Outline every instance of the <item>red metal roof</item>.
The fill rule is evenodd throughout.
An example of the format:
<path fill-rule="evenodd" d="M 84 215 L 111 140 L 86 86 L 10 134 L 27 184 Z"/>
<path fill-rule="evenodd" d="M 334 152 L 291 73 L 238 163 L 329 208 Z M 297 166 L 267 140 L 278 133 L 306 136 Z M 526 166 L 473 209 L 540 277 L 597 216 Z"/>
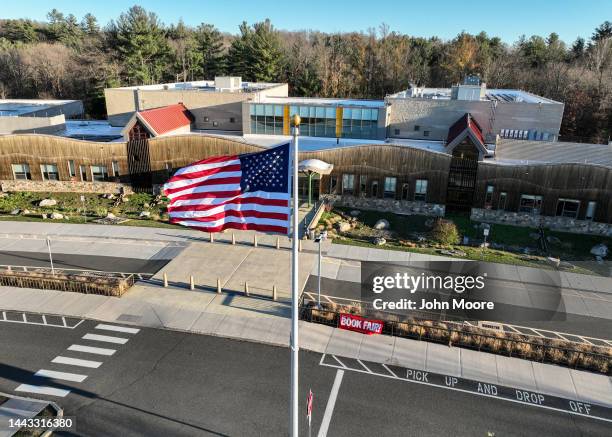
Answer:
<path fill-rule="evenodd" d="M 473 118 L 470 113 L 466 113 L 449 128 L 447 139 L 447 144 L 449 144 L 466 131 L 468 128 L 480 142 L 484 148 L 484 139 L 481 128 L 478 124 Z"/>
<path fill-rule="evenodd" d="M 156 135 L 160 135 L 189 125 L 192 123 L 192 117 L 188 109 L 181 103 L 143 111 L 141 111 L 137 114 L 154 130 Z"/>

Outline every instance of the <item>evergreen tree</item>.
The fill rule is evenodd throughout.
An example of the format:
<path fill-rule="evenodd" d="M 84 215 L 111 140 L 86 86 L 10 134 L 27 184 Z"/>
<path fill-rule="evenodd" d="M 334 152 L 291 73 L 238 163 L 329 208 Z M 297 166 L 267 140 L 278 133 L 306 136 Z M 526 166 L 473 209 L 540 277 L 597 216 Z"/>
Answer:
<path fill-rule="evenodd" d="M 100 29 L 98 22 L 96 17 L 90 13 L 86 13 L 81 23 L 81 27 L 84 32 L 89 35 L 95 35 L 99 33 Z"/>
<path fill-rule="evenodd" d="M 250 70 L 248 67 L 248 56 L 250 49 L 252 34 L 252 30 L 245 21 L 239 26 L 240 34 L 232 42 L 229 48 L 227 56 L 227 70 L 230 75 L 241 76 L 243 80 L 254 80 L 250 75 Z"/>
<path fill-rule="evenodd" d="M 176 26 L 171 26 L 168 32 L 173 61 L 173 72 L 176 80 L 186 81 L 193 80 L 196 74 L 199 73 L 202 55 L 198 49 L 198 45 L 192 29 L 186 26 L 181 18 Z"/>
<path fill-rule="evenodd" d="M 127 13 L 122 13 L 116 23 L 116 45 L 120 61 L 123 63 L 128 82 L 136 84 L 148 84 L 157 82 L 161 78 L 169 53 L 169 49 L 166 41 L 163 27 L 156 14 L 148 12 L 140 6 L 132 6 Z"/>
<path fill-rule="evenodd" d="M 35 26 L 31 20 L 26 20 L 18 19 L 16 20 L 7 20 L 3 22 L 0 31 L 0 37 L 3 37 L 12 42 L 32 43 L 37 41 L 38 37 Z"/>
<path fill-rule="evenodd" d="M 248 63 L 248 69 L 251 80 L 259 82 L 272 82 L 278 80 L 282 59 L 282 54 L 278 34 L 273 27 L 270 21 L 267 18 L 264 22 L 256 23 L 253 27 L 254 30 L 248 46 L 246 55 Z"/>
<path fill-rule="evenodd" d="M 226 60 L 223 54 L 223 37 L 219 30 L 214 27 L 214 25 L 202 23 L 196 30 L 196 37 L 198 48 L 202 56 L 200 67 L 200 73 L 204 79 L 214 79 L 215 76 L 225 74 L 226 70 Z"/>

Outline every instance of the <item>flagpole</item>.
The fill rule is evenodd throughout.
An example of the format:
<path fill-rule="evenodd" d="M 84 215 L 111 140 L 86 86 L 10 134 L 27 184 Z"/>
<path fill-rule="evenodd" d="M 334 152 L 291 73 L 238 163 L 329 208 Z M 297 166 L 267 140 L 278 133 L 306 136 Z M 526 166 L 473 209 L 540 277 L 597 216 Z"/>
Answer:
<path fill-rule="evenodd" d="M 292 117 L 292 122 L 294 126 L 293 133 L 293 155 L 292 180 L 293 184 L 292 188 L 293 194 L 293 217 L 292 260 L 292 318 L 291 341 L 291 428 L 290 436 L 294 437 L 298 437 L 299 432 L 298 427 L 299 422 L 298 417 L 298 354 L 299 350 L 298 327 L 298 246 L 299 232 L 298 213 L 299 209 L 298 192 L 298 140 L 299 132 L 300 118 L 297 114 Z"/>

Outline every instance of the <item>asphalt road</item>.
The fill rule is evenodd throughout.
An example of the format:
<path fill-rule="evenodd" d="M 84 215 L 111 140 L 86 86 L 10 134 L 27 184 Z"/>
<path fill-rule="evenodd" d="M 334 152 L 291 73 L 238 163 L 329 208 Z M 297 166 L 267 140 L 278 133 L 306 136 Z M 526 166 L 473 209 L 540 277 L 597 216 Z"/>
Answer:
<path fill-rule="evenodd" d="M 72 391 L 65 397 L 34 396 L 57 400 L 67 415 L 76 417 L 76 432 L 61 435 L 106 436 L 280 436 L 287 435 L 289 382 L 289 349 L 192 334 L 144 328 L 136 334 L 111 334 L 129 339 L 125 344 L 104 344 L 117 351 L 111 356 L 98 356 L 103 365 L 95 369 L 50 363 L 58 355 L 92 360 L 92 354 L 65 350 L 73 344 L 100 346 L 102 342 L 82 339 L 88 333 L 101 334 L 96 322 L 86 321 L 73 330 L 6 323 L 0 323 L 0 391 L 12 393 L 20 383 L 37 384 L 43 383 Z M 612 429 L 609 423 L 515 403 L 353 372 L 347 370 L 338 387 L 335 406 L 330 416 L 328 436 L 487 436 L 490 432 L 497 436 L 609 436 Z M 338 370 L 320 365 L 321 354 L 302 352 L 300 356 L 301 384 L 300 406 L 301 435 L 308 435 L 305 407 L 307 389 L 312 389 L 314 396 L 312 434 L 317 435 Z M 40 369 L 82 373 L 88 376 L 83 382 L 51 382 L 32 375 Z"/>
<path fill-rule="evenodd" d="M 53 256 L 53 265 L 57 268 L 91 270 L 111 272 L 142 273 L 155 273 L 168 263 L 171 259 L 146 259 L 128 258 L 112 256 L 55 253 Z M 37 267 L 50 267 L 49 253 L 10 251 L 0 251 L 0 265 L 32 266 Z"/>
<path fill-rule="evenodd" d="M 543 312 L 533 311 L 533 319 L 529 319 L 531 307 L 504 304 L 497 302 L 496 307 L 504 308 L 505 314 L 521 315 L 521 321 L 514 320 L 510 317 L 500 320 L 506 323 L 529 327 L 598 338 L 612 339 L 612 318 L 591 317 L 559 311 L 548 321 L 541 317 L 548 315 Z M 361 300 L 361 283 L 321 277 L 322 294 L 345 299 Z M 318 276 L 310 275 L 303 290 L 316 294 L 318 287 Z M 421 317 L 434 319 L 443 318 L 439 313 L 423 313 Z"/>

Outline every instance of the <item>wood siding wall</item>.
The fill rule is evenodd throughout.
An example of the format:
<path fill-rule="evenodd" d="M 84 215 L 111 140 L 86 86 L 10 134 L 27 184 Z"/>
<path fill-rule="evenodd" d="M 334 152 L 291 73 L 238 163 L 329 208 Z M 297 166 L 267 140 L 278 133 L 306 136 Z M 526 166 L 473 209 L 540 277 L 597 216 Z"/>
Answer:
<path fill-rule="evenodd" d="M 487 185 L 494 185 L 493 208 L 497 207 L 500 192 L 507 192 L 506 211 L 517 211 L 521 194 L 543 195 L 542 214 L 555 215 L 557 200 L 562 197 L 582 201 L 578 218 L 584 218 L 588 201 L 597 201 L 595 221 L 612 222 L 612 169 L 603 166 L 579 164 L 533 165 L 502 165 L 480 162 L 478 168 L 474 206 L 482 209 Z M 342 192 L 342 174 L 354 174 L 354 194 L 359 195 L 361 174 L 366 176 L 366 195 L 370 194 L 373 180 L 378 182 L 378 195 L 382 197 L 385 177 L 397 177 L 396 198 L 401 198 L 403 184 L 408 184 L 408 199 L 412 201 L 416 179 L 426 179 L 428 183 L 427 202 L 445 204 L 451 156 L 413 148 L 393 145 L 365 145 L 315 151 L 301 152 L 300 159 L 316 158 L 334 164 L 332 175 L 337 178 L 337 194 Z M 0 179 L 13 180 L 11 164 L 28 163 L 34 180 L 42 180 L 40 164 L 57 164 L 60 180 L 70 180 L 67 161 L 74 160 L 78 180 L 80 166 L 106 165 L 111 176 L 113 160 L 119 164 L 120 182 L 130 182 L 130 167 L 128 163 L 128 147 L 126 142 L 102 143 L 76 140 L 60 137 L 28 134 L 0 136 Z M 259 151 L 262 147 L 225 138 L 197 135 L 182 135 L 148 139 L 148 157 L 144 150 L 142 156 L 151 172 L 151 184 L 162 184 L 173 171 L 195 161 L 218 155 L 231 155 Z M 320 185 L 322 193 L 329 193 L 330 176 L 324 176 Z M 132 162 L 133 173 L 136 162 Z"/>

